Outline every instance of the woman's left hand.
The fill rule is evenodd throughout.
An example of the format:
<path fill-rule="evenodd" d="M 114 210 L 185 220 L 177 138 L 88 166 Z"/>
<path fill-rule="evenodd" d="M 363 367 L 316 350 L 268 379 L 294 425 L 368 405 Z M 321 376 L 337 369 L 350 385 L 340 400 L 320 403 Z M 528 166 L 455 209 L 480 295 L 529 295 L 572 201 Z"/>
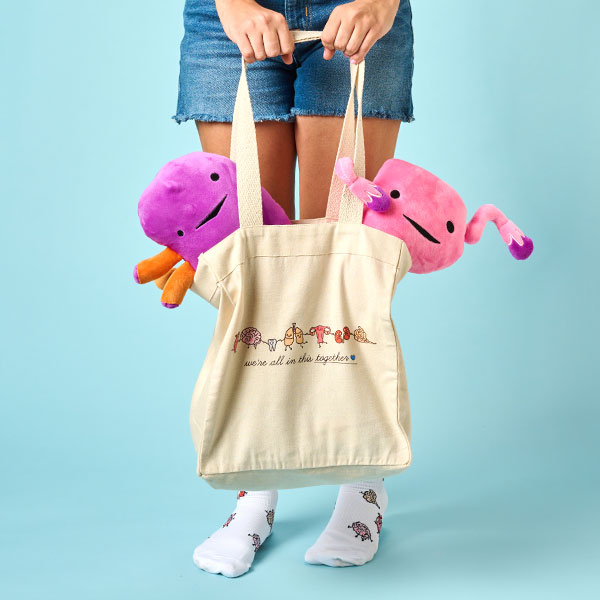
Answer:
<path fill-rule="evenodd" d="M 324 59 L 329 60 L 334 56 L 336 50 L 342 51 L 353 62 L 358 63 L 362 61 L 375 42 L 385 35 L 392 27 L 401 0 L 356 0 L 349 3 L 337 6 L 332 12 L 324 28 L 321 39 L 324 47 Z"/>

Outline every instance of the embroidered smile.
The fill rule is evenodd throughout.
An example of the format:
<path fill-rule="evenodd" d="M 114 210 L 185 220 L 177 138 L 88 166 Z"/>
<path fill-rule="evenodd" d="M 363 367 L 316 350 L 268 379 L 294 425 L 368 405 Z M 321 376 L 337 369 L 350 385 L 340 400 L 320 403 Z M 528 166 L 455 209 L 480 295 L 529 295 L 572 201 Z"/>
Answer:
<path fill-rule="evenodd" d="M 409 217 L 405 215 L 403 215 L 405 219 L 407 219 L 412 226 L 424 237 L 432 243 L 439 244 L 440 242 L 434 237 L 425 229 L 420 225 Z"/>
<path fill-rule="evenodd" d="M 210 220 L 217 216 L 221 208 L 227 197 L 227 193 L 222 199 L 212 210 L 194 229 L 198 229 Z"/>

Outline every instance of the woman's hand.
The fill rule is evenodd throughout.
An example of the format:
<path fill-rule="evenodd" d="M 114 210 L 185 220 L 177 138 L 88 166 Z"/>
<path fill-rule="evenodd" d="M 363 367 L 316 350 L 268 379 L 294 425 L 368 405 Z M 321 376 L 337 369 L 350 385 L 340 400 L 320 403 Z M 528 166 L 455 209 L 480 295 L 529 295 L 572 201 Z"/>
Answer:
<path fill-rule="evenodd" d="M 267 57 L 275 57 L 281 55 L 283 60 L 287 64 L 291 64 L 293 60 L 292 55 L 294 43 L 284 16 L 280 13 L 265 8 L 259 5 L 253 0 L 214 0 L 221 23 L 226 34 L 238 47 L 247 63 L 263 60 Z"/>
<path fill-rule="evenodd" d="M 392 27 L 401 0 L 356 0 L 349 3 L 337 6 L 332 12 L 323 31 L 322 38 L 324 49 L 324 57 L 327 61 L 334 56 L 335 50 L 341 51 L 354 62 L 358 63 L 362 61 L 375 42 L 385 35 Z"/>

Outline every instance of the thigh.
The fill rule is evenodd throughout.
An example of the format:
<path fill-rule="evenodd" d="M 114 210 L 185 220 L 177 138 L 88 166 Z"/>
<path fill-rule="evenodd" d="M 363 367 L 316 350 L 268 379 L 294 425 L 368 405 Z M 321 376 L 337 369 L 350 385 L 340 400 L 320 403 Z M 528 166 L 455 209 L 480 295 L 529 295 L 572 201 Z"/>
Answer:
<path fill-rule="evenodd" d="M 334 166 L 343 119 L 342 117 L 320 116 L 297 116 L 296 121 L 296 144 L 299 170 L 300 218 L 317 218 L 325 215 L 329 189 Z M 400 124 L 398 120 L 367 118 L 363 120 L 365 140 L 366 178 L 373 179 L 385 160 L 393 157 Z"/>
<path fill-rule="evenodd" d="M 294 200 L 296 151 L 293 123 L 272 121 L 263 121 L 256 124 L 261 184 L 282 207 L 290 219 L 294 219 Z M 229 156 L 231 136 L 231 123 L 197 121 L 196 123 L 203 151 L 222 155 Z"/>
<path fill-rule="evenodd" d="M 226 36 L 217 14 L 214 1 L 200 0 L 186 0 L 184 15 L 184 36 L 181 44 L 178 103 L 174 119 L 180 123 L 191 119 L 209 122 L 231 122 L 241 69 L 241 55 L 237 46 Z M 255 121 L 272 120 L 290 122 L 294 120 L 291 110 L 294 100 L 294 86 L 295 70 L 292 65 L 286 65 L 279 56 L 248 64 L 248 82 L 252 100 Z"/>

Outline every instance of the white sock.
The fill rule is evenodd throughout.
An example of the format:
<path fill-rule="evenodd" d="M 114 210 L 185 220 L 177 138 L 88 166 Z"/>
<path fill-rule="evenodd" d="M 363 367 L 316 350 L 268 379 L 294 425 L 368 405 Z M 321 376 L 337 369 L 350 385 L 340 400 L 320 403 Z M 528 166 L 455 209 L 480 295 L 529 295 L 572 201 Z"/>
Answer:
<path fill-rule="evenodd" d="M 248 571 L 254 559 L 256 552 L 271 533 L 278 496 L 277 491 L 240 491 L 235 509 L 220 528 L 194 550 L 193 561 L 199 568 L 211 573 L 220 573 L 228 577 L 236 577 Z"/>
<path fill-rule="evenodd" d="M 342 485 L 340 487 L 334 511 L 327 526 L 315 543 L 305 554 L 305 561 L 311 564 L 322 564 L 335 567 L 361 565 L 371 560 L 377 551 L 383 516 L 388 504 L 388 499 L 382 479 L 372 481 L 365 481 Z"/>

